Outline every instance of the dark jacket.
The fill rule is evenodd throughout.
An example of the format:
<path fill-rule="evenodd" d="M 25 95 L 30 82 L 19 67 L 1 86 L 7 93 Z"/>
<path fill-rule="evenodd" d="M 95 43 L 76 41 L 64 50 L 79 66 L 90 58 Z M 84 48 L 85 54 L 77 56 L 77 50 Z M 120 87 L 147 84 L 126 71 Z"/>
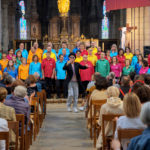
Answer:
<path fill-rule="evenodd" d="M 29 120 L 30 116 L 30 108 L 29 104 L 25 102 L 24 98 L 19 97 L 12 95 L 8 100 L 3 103 L 6 105 L 12 107 L 15 109 L 16 114 L 24 114 L 25 118 L 25 123 Z"/>
<path fill-rule="evenodd" d="M 66 83 L 68 84 L 71 80 L 73 76 L 73 69 L 71 64 L 66 65 L 68 64 L 66 63 L 64 67 L 62 68 L 67 71 Z M 80 65 L 80 64 L 75 62 L 74 64 L 76 77 L 77 78 L 77 82 L 80 83 L 81 81 L 79 70 L 80 69 L 87 69 L 87 67 L 85 66 Z"/>
<path fill-rule="evenodd" d="M 132 138 L 127 150 L 150 150 L 150 127 L 146 128 L 143 132 L 142 135 L 137 136 L 133 138 Z"/>

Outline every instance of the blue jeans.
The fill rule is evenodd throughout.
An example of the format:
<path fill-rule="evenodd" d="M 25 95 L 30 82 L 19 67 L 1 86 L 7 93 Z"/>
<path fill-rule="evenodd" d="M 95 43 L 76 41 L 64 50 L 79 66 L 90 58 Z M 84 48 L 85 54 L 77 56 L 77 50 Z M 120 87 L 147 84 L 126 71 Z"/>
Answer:
<path fill-rule="evenodd" d="M 79 91 L 78 86 L 78 82 L 70 81 L 68 87 L 68 95 L 67 106 L 70 107 L 72 103 L 72 99 L 74 99 L 73 107 L 76 108 L 77 107 L 78 99 Z"/>

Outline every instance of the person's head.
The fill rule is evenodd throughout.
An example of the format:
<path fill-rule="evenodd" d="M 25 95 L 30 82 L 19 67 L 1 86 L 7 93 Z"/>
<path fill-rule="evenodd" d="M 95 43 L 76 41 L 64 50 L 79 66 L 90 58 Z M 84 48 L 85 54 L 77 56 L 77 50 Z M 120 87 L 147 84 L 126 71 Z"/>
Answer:
<path fill-rule="evenodd" d="M 7 95 L 7 91 L 6 88 L 2 87 L 0 87 L 0 101 L 2 104 L 5 100 Z"/>
<path fill-rule="evenodd" d="M 135 54 L 137 57 L 140 53 L 140 50 L 138 49 L 135 50 Z"/>
<path fill-rule="evenodd" d="M 126 47 L 125 50 L 126 53 L 130 53 L 131 51 L 132 50 L 128 47 Z"/>
<path fill-rule="evenodd" d="M 108 76 L 106 77 L 109 79 L 113 79 L 111 80 L 115 79 L 115 73 L 114 72 L 110 72 Z"/>
<path fill-rule="evenodd" d="M 13 82 L 13 80 L 12 76 L 9 75 L 8 74 L 4 80 L 4 84 L 8 86 L 11 86 Z"/>
<path fill-rule="evenodd" d="M 66 42 L 62 42 L 62 48 L 66 48 L 65 49 L 67 48 L 67 43 Z"/>
<path fill-rule="evenodd" d="M 36 52 L 36 49 L 33 47 L 31 47 L 31 52 L 34 53 Z"/>
<path fill-rule="evenodd" d="M 132 81 L 134 81 L 134 80 L 136 73 L 137 72 L 130 72 L 129 76 Z"/>
<path fill-rule="evenodd" d="M 93 49 L 92 48 L 88 48 L 88 54 L 91 55 L 92 55 Z"/>
<path fill-rule="evenodd" d="M 46 54 L 46 58 L 49 59 L 50 59 L 50 52 L 47 52 Z"/>
<path fill-rule="evenodd" d="M 106 90 L 108 86 L 107 81 L 105 77 L 101 77 L 101 76 L 98 78 L 96 78 L 96 84 L 95 82 L 96 89 L 101 90 Z"/>
<path fill-rule="evenodd" d="M 95 42 L 93 40 L 91 43 L 91 47 L 94 48 L 95 46 Z"/>
<path fill-rule="evenodd" d="M 35 50 L 38 49 L 38 45 L 39 47 L 38 42 L 34 42 L 33 46 Z"/>
<path fill-rule="evenodd" d="M 103 52 L 101 52 L 101 59 L 103 60 L 105 57 L 105 53 Z"/>
<path fill-rule="evenodd" d="M 81 56 L 81 51 L 79 50 L 76 51 L 76 56 L 77 58 Z"/>
<path fill-rule="evenodd" d="M 73 63 L 75 60 L 76 56 L 73 52 L 69 54 L 69 60 Z"/>
<path fill-rule="evenodd" d="M 142 54 L 139 54 L 138 57 L 138 62 L 143 61 L 143 57 Z"/>
<path fill-rule="evenodd" d="M 117 45 L 115 44 L 113 44 L 111 48 L 111 49 L 113 52 L 117 52 Z"/>
<path fill-rule="evenodd" d="M 26 58 L 22 58 L 21 61 L 23 65 L 26 65 Z"/>
<path fill-rule="evenodd" d="M 76 42 L 76 47 L 79 47 L 81 42 L 79 41 Z"/>
<path fill-rule="evenodd" d="M 10 54 L 8 55 L 13 55 L 14 54 L 14 50 L 13 49 L 9 49 L 8 53 Z"/>
<path fill-rule="evenodd" d="M 130 85 L 130 77 L 128 76 L 123 76 L 121 79 L 121 85 L 127 87 L 131 86 Z"/>
<path fill-rule="evenodd" d="M 62 51 L 63 56 L 67 55 L 66 54 L 66 48 L 63 48 Z"/>
<path fill-rule="evenodd" d="M 134 88 L 134 91 L 137 95 L 139 98 L 141 103 L 144 103 L 150 101 L 150 88 L 149 87 L 145 85 L 143 85 L 139 86 L 136 90 Z"/>
<path fill-rule="evenodd" d="M 36 79 L 34 75 L 29 75 L 28 78 L 30 80 L 30 84 L 32 84 L 36 83 Z"/>
<path fill-rule="evenodd" d="M 119 97 L 120 92 L 118 88 L 114 86 L 111 86 L 107 88 L 107 94 L 109 98 L 112 97 Z"/>
<path fill-rule="evenodd" d="M 129 93 L 125 95 L 123 99 L 123 107 L 125 115 L 129 118 L 134 118 L 139 117 L 141 110 L 141 105 L 140 101 L 138 97 L 135 93 Z"/>
<path fill-rule="evenodd" d="M 92 76 L 91 79 L 92 81 L 96 81 L 96 79 L 101 77 L 101 76 L 99 72 L 95 72 Z"/>
<path fill-rule="evenodd" d="M 143 123 L 149 127 L 150 127 L 150 114 L 149 116 L 150 112 L 150 102 L 146 102 L 148 103 L 143 104 L 140 115 L 140 118 Z"/>
<path fill-rule="evenodd" d="M 17 79 L 14 81 L 13 82 L 11 86 L 11 91 L 13 94 L 15 87 L 16 87 L 20 85 L 20 86 L 24 86 L 25 88 L 25 83 L 21 80 Z"/>
<path fill-rule="evenodd" d="M 150 74 L 146 74 L 145 76 L 145 80 L 144 78 L 145 81 L 145 85 L 146 84 L 150 86 Z"/>
<path fill-rule="evenodd" d="M 83 43 L 80 43 L 80 50 L 85 50 L 85 43 L 81 42 Z"/>
<path fill-rule="evenodd" d="M 59 58 L 59 59 L 61 63 L 64 59 L 64 56 L 61 54 L 60 53 Z"/>
<path fill-rule="evenodd" d="M 14 55 L 13 57 L 12 55 L 12 59 L 15 64 L 16 62 L 16 56 Z"/>
<path fill-rule="evenodd" d="M 148 67 L 148 62 L 145 60 L 142 61 L 142 66 L 143 68 Z"/>
<path fill-rule="evenodd" d="M 19 49 L 22 50 L 24 49 L 24 43 L 20 43 L 19 45 Z"/>
<path fill-rule="evenodd" d="M 83 57 L 83 61 L 87 62 L 88 60 L 88 56 L 84 54 Z"/>
<path fill-rule="evenodd" d="M 51 52 L 52 48 L 51 46 L 47 46 L 47 52 Z"/>
<path fill-rule="evenodd" d="M 131 62 L 129 59 L 126 59 L 125 62 L 125 66 L 130 66 Z"/>
<path fill-rule="evenodd" d="M 17 58 L 21 58 L 22 56 L 22 55 L 21 51 L 17 51 L 16 56 Z"/>
<path fill-rule="evenodd" d="M 2 59 L 6 59 L 7 58 L 7 54 L 6 53 L 2 53 Z"/>
<path fill-rule="evenodd" d="M 110 57 L 110 50 L 107 50 L 106 52 L 106 56 Z"/>
<path fill-rule="evenodd" d="M 32 57 L 32 61 L 35 62 L 39 62 L 39 59 L 37 55 L 35 55 Z"/>
<path fill-rule="evenodd" d="M 101 47 L 99 46 L 98 45 L 97 51 L 100 52 L 102 51 Z"/>
<path fill-rule="evenodd" d="M 20 86 L 15 87 L 14 91 L 14 95 L 17 97 L 19 97 L 24 98 L 27 94 L 27 88 L 23 86 L 19 85 Z"/>
<path fill-rule="evenodd" d="M 47 46 L 48 48 L 48 46 L 53 47 L 52 42 L 48 42 Z"/>
<path fill-rule="evenodd" d="M 117 64 L 118 62 L 117 57 L 115 55 L 112 59 L 112 64 Z"/>
<path fill-rule="evenodd" d="M 124 55 L 124 51 L 121 47 L 119 50 L 119 56 L 123 56 Z"/>
<path fill-rule="evenodd" d="M 13 60 L 9 60 L 8 63 L 7 67 L 9 68 L 10 67 L 14 67 L 14 63 Z"/>

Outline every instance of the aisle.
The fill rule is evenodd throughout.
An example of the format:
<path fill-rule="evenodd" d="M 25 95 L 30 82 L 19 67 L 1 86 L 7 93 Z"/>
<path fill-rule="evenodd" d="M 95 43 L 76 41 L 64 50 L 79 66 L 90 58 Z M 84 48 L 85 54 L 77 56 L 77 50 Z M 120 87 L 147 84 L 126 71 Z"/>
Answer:
<path fill-rule="evenodd" d="M 87 129 L 86 128 L 86 122 L 84 117 L 84 113 L 79 112 L 81 113 L 74 114 L 76 113 L 70 113 L 66 111 L 66 105 L 64 104 L 47 104 L 47 114 L 42 127 L 40 131 L 39 135 L 36 140 L 31 147 L 31 150 L 93 150 L 93 147 L 92 142 L 89 137 L 89 133 Z"/>

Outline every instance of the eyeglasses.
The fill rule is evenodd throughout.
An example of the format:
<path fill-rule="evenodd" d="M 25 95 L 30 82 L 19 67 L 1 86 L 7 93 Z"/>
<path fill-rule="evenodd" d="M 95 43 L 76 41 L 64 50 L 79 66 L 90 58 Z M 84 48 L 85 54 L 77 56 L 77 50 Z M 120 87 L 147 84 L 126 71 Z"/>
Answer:
<path fill-rule="evenodd" d="M 71 57 L 69 58 L 74 59 L 76 57 Z"/>

